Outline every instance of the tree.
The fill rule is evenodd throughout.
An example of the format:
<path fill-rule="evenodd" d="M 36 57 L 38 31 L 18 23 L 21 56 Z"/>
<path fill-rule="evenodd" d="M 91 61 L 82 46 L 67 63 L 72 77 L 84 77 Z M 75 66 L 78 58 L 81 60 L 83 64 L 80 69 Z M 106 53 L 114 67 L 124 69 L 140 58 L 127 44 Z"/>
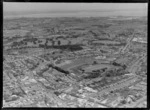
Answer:
<path fill-rule="evenodd" d="M 83 69 L 81 69 L 82 73 L 84 73 L 86 71 Z"/>
<path fill-rule="evenodd" d="M 93 65 L 99 64 L 97 62 L 97 61 L 93 61 Z"/>
<path fill-rule="evenodd" d="M 122 66 L 124 70 L 125 68 L 126 70 L 127 66 L 125 64 Z"/>
<path fill-rule="evenodd" d="M 59 39 L 58 43 L 59 47 L 61 45 L 61 41 Z"/>
<path fill-rule="evenodd" d="M 106 77 L 111 77 L 111 75 L 112 74 L 108 73 L 107 72 Z"/>

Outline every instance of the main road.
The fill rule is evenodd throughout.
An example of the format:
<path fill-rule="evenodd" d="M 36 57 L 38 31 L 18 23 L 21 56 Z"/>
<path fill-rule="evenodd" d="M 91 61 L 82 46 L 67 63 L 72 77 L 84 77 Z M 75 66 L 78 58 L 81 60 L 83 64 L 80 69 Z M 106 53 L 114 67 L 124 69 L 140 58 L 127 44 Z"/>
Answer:
<path fill-rule="evenodd" d="M 134 37 L 135 33 L 133 33 L 131 37 L 127 40 L 127 43 L 125 47 L 123 47 L 123 49 L 119 50 L 121 51 L 119 52 L 124 54 L 125 50 L 130 46 L 130 43 Z"/>

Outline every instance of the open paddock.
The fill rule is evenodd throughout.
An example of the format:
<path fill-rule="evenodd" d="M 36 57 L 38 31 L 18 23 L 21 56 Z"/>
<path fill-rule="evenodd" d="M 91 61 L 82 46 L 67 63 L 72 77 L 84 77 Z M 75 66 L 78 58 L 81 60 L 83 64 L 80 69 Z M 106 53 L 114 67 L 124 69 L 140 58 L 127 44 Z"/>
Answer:
<path fill-rule="evenodd" d="M 92 58 L 87 58 L 89 57 L 85 58 L 79 58 L 74 60 L 69 64 L 68 64 L 61 66 L 61 68 L 66 69 L 70 69 L 80 65 L 87 64 L 93 63 L 92 62 L 96 59 Z"/>

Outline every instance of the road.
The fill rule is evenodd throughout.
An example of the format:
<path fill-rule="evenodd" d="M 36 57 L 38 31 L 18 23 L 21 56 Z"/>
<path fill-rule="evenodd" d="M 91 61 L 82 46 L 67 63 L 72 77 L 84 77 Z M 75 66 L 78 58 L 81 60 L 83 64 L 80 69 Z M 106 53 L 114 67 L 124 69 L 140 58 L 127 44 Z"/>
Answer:
<path fill-rule="evenodd" d="M 128 68 L 128 71 L 134 74 L 135 74 L 136 71 L 140 65 L 139 62 L 140 64 L 140 60 L 144 59 L 146 56 L 146 54 L 143 54 L 141 58 L 136 61 L 133 65 Z"/>
<path fill-rule="evenodd" d="M 121 48 L 121 52 L 119 52 L 124 54 L 125 51 L 130 45 L 131 40 L 134 38 L 135 33 L 133 33 L 131 37 L 127 40 L 127 42 L 126 46 L 122 49 Z"/>

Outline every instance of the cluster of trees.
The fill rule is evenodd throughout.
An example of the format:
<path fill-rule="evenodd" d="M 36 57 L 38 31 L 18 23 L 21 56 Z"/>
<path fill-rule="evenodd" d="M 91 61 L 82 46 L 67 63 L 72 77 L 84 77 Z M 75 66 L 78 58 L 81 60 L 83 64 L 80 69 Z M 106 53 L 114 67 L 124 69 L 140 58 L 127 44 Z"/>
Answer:
<path fill-rule="evenodd" d="M 103 79 L 99 81 L 95 81 L 97 82 L 93 81 L 93 83 L 89 84 L 90 87 L 93 86 L 92 88 L 97 89 L 97 88 L 106 86 L 108 83 L 108 81 L 104 76 Z"/>
<path fill-rule="evenodd" d="M 107 69 L 107 67 L 104 68 L 96 70 L 91 71 L 93 72 L 100 72 L 101 73 L 106 71 Z"/>
<path fill-rule="evenodd" d="M 115 62 L 113 62 L 113 65 L 117 66 L 121 66 L 120 67 L 119 69 L 112 69 L 107 71 L 106 72 L 107 68 L 105 68 L 98 70 L 94 70 L 91 72 L 87 73 L 86 77 L 85 75 L 84 78 L 85 79 L 91 79 L 92 78 L 103 77 L 101 76 L 106 77 L 113 77 L 123 75 L 129 73 L 125 70 L 126 66 L 127 65 L 122 65 Z M 102 74 L 103 73 L 105 74 Z"/>
<path fill-rule="evenodd" d="M 21 42 L 23 41 L 17 42 L 16 41 L 12 43 L 11 47 L 14 48 L 22 46 L 26 44 L 27 43 Z"/>
<path fill-rule="evenodd" d="M 39 39 L 35 38 L 31 37 L 32 38 L 26 38 L 22 40 L 17 42 L 18 41 L 14 41 L 11 46 L 14 47 L 28 46 L 27 45 L 28 42 L 33 42 L 35 45 L 35 42 Z"/>
<path fill-rule="evenodd" d="M 56 66 L 53 68 L 60 72 L 64 73 L 66 75 L 70 74 L 70 72 L 66 70 L 64 70 L 61 68 Z"/>
<path fill-rule="evenodd" d="M 71 40 L 70 42 L 69 40 L 67 45 L 61 45 L 61 41 L 60 40 L 56 41 L 53 40 L 53 39 L 46 39 L 45 43 L 43 42 L 42 44 L 42 41 L 37 39 L 38 38 L 28 38 L 24 39 L 20 41 L 16 42 L 18 41 L 13 42 L 11 46 L 11 47 L 16 48 L 30 48 L 28 47 L 37 48 L 35 47 L 39 48 L 37 47 L 41 48 L 50 49 L 48 48 L 59 49 L 63 50 L 76 51 L 84 49 L 82 48 L 82 44 L 77 44 L 71 45 Z M 32 46 L 28 46 L 28 44 L 26 43 L 30 42 L 34 44 Z M 49 45 L 48 42 L 49 40 L 51 40 L 49 41 L 53 44 Z M 37 45 L 39 46 L 34 46 L 35 44 L 39 44 Z M 55 42 L 57 42 L 57 45 L 55 45 Z M 37 42 L 38 40 L 38 43 Z"/>
<path fill-rule="evenodd" d="M 112 65 L 116 66 L 120 66 L 122 65 L 116 62 L 112 62 Z"/>
<path fill-rule="evenodd" d="M 121 67 L 125 70 L 127 67 L 125 64 L 121 64 L 116 62 L 112 62 L 112 65 L 116 66 L 120 66 Z"/>
<path fill-rule="evenodd" d="M 88 75 L 83 78 L 87 79 L 93 78 L 102 77 L 103 76 L 102 72 L 103 73 L 107 70 L 107 66 L 106 68 L 103 68 L 98 70 L 94 70 L 91 72 L 87 73 Z"/>
<path fill-rule="evenodd" d="M 49 67 L 51 67 L 55 69 L 60 72 L 64 73 L 66 75 L 70 74 L 70 72 L 59 67 L 55 66 L 51 64 L 46 65 Z"/>
<path fill-rule="evenodd" d="M 89 75 L 85 76 L 84 75 L 84 79 L 89 79 L 96 78 L 102 75 L 101 74 L 101 73 L 96 71 L 94 72 L 90 72 L 86 73 Z"/>
<path fill-rule="evenodd" d="M 107 71 L 105 74 L 106 77 L 114 77 L 122 75 L 129 73 L 122 68 L 118 68 L 120 69 L 115 69 Z"/>
<path fill-rule="evenodd" d="M 39 43 L 39 47 L 49 49 L 49 48 L 58 49 L 64 50 L 75 51 L 82 50 L 83 49 L 82 46 L 77 44 L 73 45 L 60 45 L 52 46 L 48 46 L 40 44 Z"/>

